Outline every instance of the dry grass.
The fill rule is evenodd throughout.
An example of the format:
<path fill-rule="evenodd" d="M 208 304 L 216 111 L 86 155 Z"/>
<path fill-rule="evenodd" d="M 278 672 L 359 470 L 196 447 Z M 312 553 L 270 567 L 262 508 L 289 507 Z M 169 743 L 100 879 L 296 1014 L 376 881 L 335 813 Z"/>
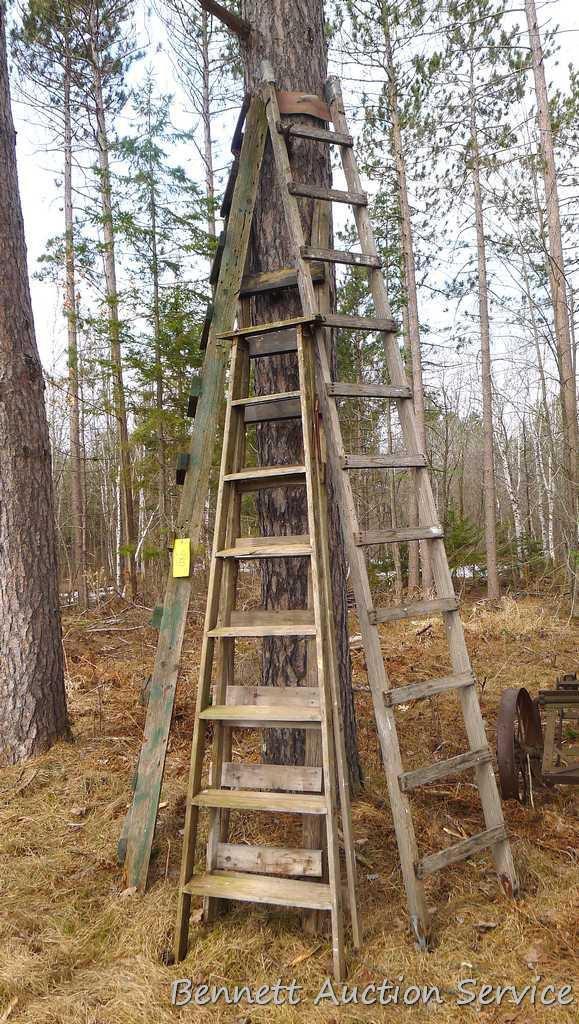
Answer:
<path fill-rule="evenodd" d="M 452 991 L 461 977 L 474 977 L 493 984 L 527 984 L 539 973 L 547 982 L 575 984 L 575 1005 L 553 1010 L 509 1003 L 481 1010 L 486 1022 L 575 1024 L 579 1018 L 577 875 L 577 791 L 540 792 L 536 811 L 509 804 L 505 807 L 523 888 L 521 899 L 509 902 L 497 886 L 488 859 L 482 858 L 429 879 L 429 899 L 435 908 L 436 950 L 426 957 L 415 952 L 408 937 L 403 894 L 368 692 L 361 688 L 356 695 L 367 790 L 354 806 L 354 827 L 360 855 L 359 900 L 365 935 L 362 951 L 349 959 L 349 983 L 363 985 L 404 974 L 406 983 L 439 985 L 445 1004 L 435 1007 L 316 1007 L 311 1003 L 329 968 L 329 942 L 305 934 L 297 914 L 239 907 L 213 927 L 193 926 L 189 959 L 180 967 L 164 967 L 161 956 L 169 944 L 174 918 L 193 693 L 199 646 L 199 627 L 189 630 L 149 890 L 143 898 L 124 893 L 115 851 L 145 716 L 138 690 L 152 663 L 156 636 L 139 613 L 120 609 L 112 625 L 92 614 L 83 622 L 68 620 L 65 641 L 75 744 L 58 746 L 37 761 L 3 772 L 0 847 L 0 1019 L 31 1024 L 163 1024 L 170 1021 L 401 1021 L 458 1021 L 475 1019 L 475 1010 L 458 1008 Z M 505 686 L 552 686 L 557 672 L 576 668 L 577 638 L 557 612 L 529 599 L 517 603 L 506 599 L 496 611 L 481 605 L 469 605 L 465 614 L 467 641 L 482 690 L 482 706 L 492 736 L 500 693 Z M 299 1007 L 218 1006 L 174 1009 L 169 1000 L 171 980 L 184 975 L 214 984 L 255 984 L 295 977 L 304 990 Z M 415 799 L 417 834 L 424 851 L 454 842 L 454 833 L 474 831 L 479 820 L 474 790 L 466 783 L 433 786 Z M 384 632 L 384 650 L 393 683 L 439 674 L 446 666 L 441 626 L 410 623 Z M 454 703 L 445 697 L 434 712 L 420 705 L 400 713 L 400 730 L 407 765 L 459 752 L 462 743 Z M 239 814 L 235 835 L 275 841 L 277 829 Z M 361 653 L 354 653 L 357 686 L 365 686 Z"/>

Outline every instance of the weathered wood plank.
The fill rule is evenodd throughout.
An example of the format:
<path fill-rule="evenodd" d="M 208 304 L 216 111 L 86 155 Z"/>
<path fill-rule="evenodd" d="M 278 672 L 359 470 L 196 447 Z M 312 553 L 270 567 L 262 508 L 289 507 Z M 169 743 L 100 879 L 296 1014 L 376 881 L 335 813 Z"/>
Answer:
<path fill-rule="evenodd" d="M 301 484 L 305 485 L 305 467 L 297 465 L 289 465 L 276 467 L 249 467 L 240 471 L 225 475 L 226 482 L 247 485 L 247 489 L 258 489 L 264 486 L 296 486 Z"/>
<path fill-rule="evenodd" d="M 421 859 L 416 865 L 416 874 L 419 879 L 423 879 L 436 872 L 452 864 L 462 861 L 483 850 L 506 840 L 507 836 L 504 824 L 484 831 L 476 835 L 436 853 Z"/>
<path fill-rule="evenodd" d="M 298 908 L 330 910 L 332 905 L 329 885 L 318 883 L 276 878 L 232 872 L 225 872 L 191 877 L 183 888 L 189 895 L 206 896 L 229 900 L 236 900 Z"/>
<path fill-rule="evenodd" d="M 301 247 L 301 255 L 303 259 L 310 261 L 321 261 L 340 264 L 372 267 L 377 269 L 381 267 L 381 259 L 376 255 L 331 249 L 313 247 L 305 245 Z"/>
<path fill-rule="evenodd" d="M 233 547 L 217 551 L 217 557 L 225 558 L 248 559 L 278 557 L 303 557 L 311 555 L 312 548 L 308 537 L 296 536 L 284 536 L 280 537 L 260 537 L 254 538 L 246 537 L 237 539 Z"/>
<path fill-rule="evenodd" d="M 263 103 L 256 98 L 249 113 L 243 155 L 243 166 L 236 183 L 235 210 L 230 218 L 218 289 L 219 295 L 210 329 L 203 375 L 203 385 L 191 438 L 190 461 L 176 522 L 176 535 L 190 537 L 193 549 L 198 547 L 215 439 L 218 433 L 218 419 L 223 397 L 227 350 L 217 343 L 216 332 L 231 329 L 236 314 L 237 300 L 249 239 L 251 212 L 254 207 L 267 128 Z M 191 578 L 174 578 L 170 575 L 166 588 L 163 613 L 152 678 L 140 768 L 132 804 L 125 865 L 127 885 L 137 887 L 141 892 L 145 888 L 162 781 L 178 671 L 191 587 Z"/>
<path fill-rule="evenodd" d="M 220 722 L 243 728 L 266 728 L 279 726 L 301 728 L 320 726 L 320 714 L 319 709 L 303 705 L 284 705 L 277 707 L 273 705 L 256 706 L 246 705 L 237 706 L 230 704 L 224 705 L 212 705 L 200 712 L 200 718 L 204 721 Z"/>
<path fill-rule="evenodd" d="M 277 812 L 281 813 L 327 815 L 327 803 L 325 795 L 272 793 L 258 791 L 206 789 L 201 791 L 192 797 L 192 803 L 197 807 L 220 808 L 227 808 L 233 810 L 247 810 Z"/>
<path fill-rule="evenodd" d="M 357 469 L 392 469 L 421 468 L 426 467 L 426 456 L 421 453 L 408 452 L 399 454 L 393 453 L 375 456 L 346 454 L 342 460 L 342 468 L 346 470 Z"/>
<path fill-rule="evenodd" d="M 294 687 L 228 685 L 226 692 L 226 703 L 238 705 L 258 705 L 262 706 L 301 705 L 317 708 L 320 704 L 318 687 L 308 687 L 304 686 Z"/>
<path fill-rule="evenodd" d="M 492 760 L 491 750 L 487 747 L 474 751 L 470 751 L 436 763 L 426 767 L 401 773 L 399 777 L 400 788 L 404 792 L 408 792 L 418 787 L 447 777 L 452 776 L 488 763 Z"/>
<path fill-rule="evenodd" d="M 411 399 L 413 390 L 408 386 L 397 386 L 374 384 L 339 382 L 330 381 L 326 386 L 327 394 L 333 397 L 373 399 Z"/>
<path fill-rule="evenodd" d="M 295 329 L 287 329 L 270 335 L 250 337 L 247 341 L 248 351 L 250 358 L 258 358 L 265 356 L 294 352 L 297 350 L 296 333 Z"/>
<path fill-rule="evenodd" d="M 423 682 L 411 683 L 387 691 L 384 695 L 385 706 L 392 707 L 411 701 L 423 699 L 467 686 L 476 684 L 471 671 L 428 680 Z"/>
<path fill-rule="evenodd" d="M 275 332 L 284 330 L 288 328 L 312 324 L 317 322 L 321 322 L 322 318 L 320 314 L 315 314 L 312 316 L 298 316 L 278 321 L 266 322 L 219 333 L 217 337 L 221 339 L 243 338 Z"/>
<path fill-rule="evenodd" d="M 434 614 L 457 611 L 459 605 L 456 597 L 449 597 L 408 603 L 390 608 L 381 608 L 373 609 L 370 613 L 370 619 L 373 624 L 415 618 L 428 617 Z"/>
<path fill-rule="evenodd" d="M 223 765 L 222 785 L 231 788 L 252 789 L 274 791 L 320 793 L 322 788 L 322 769 L 296 766 L 261 764 L 243 764 L 236 762 L 228 762 Z"/>
<path fill-rule="evenodd" d="M 431 526 L 429 527 L 415 527 L 375 530 L 375 531 L 360 532 L 355 534 L 355 543 L 360 546 L 369 546 L 393 543 L 404 543 L 416 540 L 426 540 L 439 539 L 443 537 L 443 529 L 439 526 Z"/>
<path fill-rule="evenodd" d="M 392 318 L 386 317 L 370 317 L 352 316 L 336 314 L 326 314 L 325 319 L 325 324 L 336 329 L 359 330 L 371 332 L 384 332 L 391 333 L 397 331 L 397 324 Z"/>
<path fill-rule="evenodd" d="M 295 114 L 305 114 L 327 122 L 331 122 L 331 117 L 329 108 L 322 98 L 314 94 L 292 91 L 279 90 L 277 93 L 277 100 L 280 114 L 288 115 Z"/>
<path fill-rule="evenodd" d="M 354 141 L 351 135 L 301 124 L 290 124 L 279 121 L 277 125 L 278 132 L 288 137 L 297 137 L 343 146 L 353 146 Z"/>
<path fill-rule="evenodd" d="M 354 206 L 366 206 L 368 202 L 368 198 L 366 194 L 362 192 L 351 192 L 323 187 L 311 184 L 289 181 L 287 187 L 291 195 L 301 197 L 318 199 L 330 202 L 337 202 Z"/>
<path fill-rule="evenodd" d="M 322 850 L 305 850 L 294 848 L 278 848 L 221 843 L 217 848 L 216 865 L 217 869 L 228 871 L 237 871 L 275 876 L 322 877 Z"/>
<path fill-rule="evenodd" d="M 272 271 L 245 275 L 242 280 L 240 298 L 246 298 L 264 292 L 297 286 L 297 272 L 291 267 Z M 317 282 L 323 281 L 325 276 L 325 268 L 320 262 L 311 264 L 312 279 Z"/>

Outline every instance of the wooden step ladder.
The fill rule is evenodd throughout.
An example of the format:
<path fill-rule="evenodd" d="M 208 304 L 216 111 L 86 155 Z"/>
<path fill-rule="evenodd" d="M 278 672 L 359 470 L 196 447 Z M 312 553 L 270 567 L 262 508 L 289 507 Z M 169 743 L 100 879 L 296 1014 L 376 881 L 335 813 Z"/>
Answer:
<path fill-rule="evenodd" d="M 490 849 L 500 881 L 508 894 L 516 895 L 518 883 L 504 821 L 490 753 L 431 486 L 425 453 L 421 451 L 410 389 L 402 361 L 374 237 L 346 119 L 338 78 L 329 78 L 326 89 L 327 119 L 335 129 L 285 125 L 281 119 L 273 73 L 264 63 L 264 99 L 279 188 L 281 192 L 304 316 L 315 318 L 313 326 L 316 348 L 317 395 L 323 419 L 329 466 L 338 503 L 355 598 L 412 927 L 418 946 L 426 949 L 431 929 L 423 883 L 425 878 L 446 866 L 465 860 L 480 850 Z M 408 794 L 419 786 L 472 769 L 479 792 L 486 826 L 483 831 L 435 854 L 419 857 Z M 415 771 L 403 771 L 395 715 L 397 705 L 453 690 L 457 690 L 470 749 L 466 753 Z M 452 675 L 392 689 L 385 669 L 378 628 L 381 623 L 435 614 L 443 616 L 452 668 Z M 364 551 L 367 544 L 399 542 L 417 540 L 430 546 L 436 597 L 383 609 L 373 607 Z M 419 514 L 419 527 L 364 533 L 359 530 L 349 471 L 366 468 L 391 470 L 409 467 L 415 474 Z M 404 455 L 353 456 L 345 451 L 338 412 L 338 400 L 350 398 L 384 398 L 396 402 L 406 450 Z M 390 386 L 343 383 L 332 380 L 326 344 L 326 329 L 334 327 L 383 332 Z M 320 315 L 310 269 L 312 260 L 367 267 L 375 318 Z M 309 196 L 323 202 L 345 202 L 352 206 L 362 252 L 356 254 L 306 245 L 296 196 Z M 339 148 L 348 191 L 305 185 L 294 182 L 286 141 L 295 135 Z"/>
<path fill-rule="evenodd" d="M 341 980 L 345 971 L 337 810 L 341 810 L 349 905 L 354 946 L 359 944 L 355 889 L 355 860 L 352 839 L 345 745 L 340 712 L 330 577 L 326 504 L 319 447 L 316 441 L 314 342 L 314 318 L 302 317 L 283 325 L 292 328 L 298 359 L 300 389 L 283 395 L 249 395 L 253 340 L 276 325 L 241 328 L 231 334 L 232 348 L 229 385 L 196 709 L 186 812 L 175 951 L 178 960 L 186 956 L 191 898 L 204 897 L 206 918 L 211 921 L 223 900 L 236 900 L 330 912 L 331 919 L 334 973 Z M 286 611 L 236 611 L 238 567 L 241 561 L 276 558 L 308 558 L 312 607 Z M 242 685 L 236 673 L 235 644 L 243 638 L 304 637 L 318 685 L 303 687 L 269 687 Z M 306 487 L 308 536 L 241 537 L 241 500 L 243 493 L 273 486 Z M 321 767 L 306 767 L 245 763 L 232 759 L 232 730 L 282 728 L 318 730 L 321 735 Z M 235 811 L 272 813 L 281 821 L 284 815 L 315 816 L 322 821 L 323 849 L 239 845 L 229 841 L 230 813 Z M 247 426 L 283 415 L 289 404 L 291 415 L 302 418 L 304 465 L 245 467 Z M 200 810 L 210 812 L 205 871 L 194 871 Z M 213 731 L 210 781 L 202 781 L 207 725 Z"/>

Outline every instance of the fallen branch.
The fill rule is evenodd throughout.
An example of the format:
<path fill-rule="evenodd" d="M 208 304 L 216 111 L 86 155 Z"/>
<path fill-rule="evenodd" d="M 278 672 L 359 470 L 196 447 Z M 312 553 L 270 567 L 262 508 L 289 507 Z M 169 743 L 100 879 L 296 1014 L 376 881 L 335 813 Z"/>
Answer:
<path fill-rule="evenodd" d="M 247 40 L 250 34 L 251 30 L 249 23 L 223 6 L 215 0 L 198 0 L 201 7 L 207 12 L 215 16 L 232 31 L 242 39 Z"/>

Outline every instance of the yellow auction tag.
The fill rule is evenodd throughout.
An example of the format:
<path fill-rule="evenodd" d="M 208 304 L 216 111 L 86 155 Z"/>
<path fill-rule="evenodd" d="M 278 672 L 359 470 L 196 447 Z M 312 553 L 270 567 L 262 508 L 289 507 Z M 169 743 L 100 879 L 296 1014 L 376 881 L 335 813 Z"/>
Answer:
<path fill-rule="evenodd" d="M 190 559 L 191 543 L 189 538 L 178 538 L 174 540 L 172 563 L 172 574 L 174 578 L 189 577 L 190 573 Z"/>

